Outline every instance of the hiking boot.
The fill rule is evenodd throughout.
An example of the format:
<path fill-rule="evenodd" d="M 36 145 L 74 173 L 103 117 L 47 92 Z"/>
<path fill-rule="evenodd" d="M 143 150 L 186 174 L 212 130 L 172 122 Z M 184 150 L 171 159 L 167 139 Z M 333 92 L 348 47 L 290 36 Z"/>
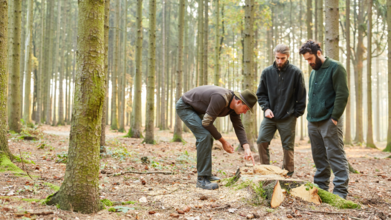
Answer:
<path fill-rule="evenodd" d="M 257 145 L 258 147 L 258 151 L 261 165 L 262 164 L 270 164 L 269 146 L 269 143 L 267 142 L 263 142 L 265 143 L 261 143 Z"/>
<path fill-rule="evenodd" d="M 197 180 L 196 187 L 196 188 L 200 188 L 208 190 L 212 190 L 220 188 L 219 187 L 217 183 L 212 183 L 209 181 L 209 177 L 199 176 Z"/>
<path fill-rule="evenodd" d="M 213 176 L 209 176 L 209 181 L 216 181 L 220 180 L 220 178 L 212 175 Z"/>

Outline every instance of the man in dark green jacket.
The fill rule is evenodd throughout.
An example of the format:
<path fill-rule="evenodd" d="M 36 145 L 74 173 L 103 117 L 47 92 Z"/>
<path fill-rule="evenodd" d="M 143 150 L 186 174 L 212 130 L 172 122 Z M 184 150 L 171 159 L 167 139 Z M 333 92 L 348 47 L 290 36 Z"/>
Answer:
<path fill-rule="evenodd" d="M 313 69 L 310 76 L 309 83 L 309 97 L 307 110 L 308 130 L 310 139 L 313 158 L 317 170 L 314 177 L 314 182 L 321 188 L 327 191 L 329 187 L 331 173 L 331 169 L 335 176 L 333 182 L 334 186 L 333 193 L 345 199 L 348 193 L 349 171 L 343 141 L 343 120 L 342 115 L 345 109 L 349 95 L 346 70 L 341 63 L 323 55 L 320 45 L 317 41 L 309 40 L 301 46 L 300 53 Z"/>
<path fill-rule="evenodd" d="M 303 75 L 301 70 L 295 66 L 289 63 L 289 46 L 281 44 L 274 49 L 275 61 L 272 65 L 263 70 L 257 92 L 258 102 L 262 109 L 265 113 L 265 117 L 262 122 L 260 128 L 257 142 L 260 159 L 261 164 L 270 164 L 269 145 L 277 129 L 280 133 L 283 150 L 283 168 L 288 170 L 288 175 L 292 176 L 294 171 L 294 148 L 296 121 L 297 118 L 303 115 L 306 105 L 306 92 Z"/>

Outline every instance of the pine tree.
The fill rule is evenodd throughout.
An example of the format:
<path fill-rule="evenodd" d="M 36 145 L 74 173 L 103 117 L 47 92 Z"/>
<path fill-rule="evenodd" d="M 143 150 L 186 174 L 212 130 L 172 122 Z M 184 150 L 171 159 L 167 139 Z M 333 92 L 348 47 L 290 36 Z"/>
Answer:
<path fill-rule="evenodd" d="M 68 160 L 64 180 L 58 192 L 48 198 L 48 205 L 58 204 L 61 209 L 74 211 L 84 213 L 95 213 L 104 208 L 99 199 L 99 149 L 100 139 L 99 135 L 93 135 L 101 133 L 101 121 L 105 92 L 105 83 L 104 60 L 105 53 L 104 42 L 104 31 L 105 1 L 79 1 L 78 6 L 79 12 L 78 25 L 77 62 L 78 70 L 76 76 L 74 105 L 68 154 Z"/>

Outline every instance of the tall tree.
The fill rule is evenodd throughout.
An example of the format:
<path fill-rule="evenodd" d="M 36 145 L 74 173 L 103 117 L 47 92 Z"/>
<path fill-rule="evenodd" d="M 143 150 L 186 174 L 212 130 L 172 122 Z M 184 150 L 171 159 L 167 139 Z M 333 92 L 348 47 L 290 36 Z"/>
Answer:
<path fill-rule="evenodd" d="M 203 55 L 204 51 L 203 47 L 204 47 L 204 21 L 203 16 L 204 18 L 204 5 L 204 0 L 198 0 L 198 31 L 197 29 L 198 37 L 198 41 L 197 45 L 198 49 L 197 48 L 198 70 L 198 86 L 204 85 L 203 83 L 204 76 L 203 78 L 204 70 L 204 63 L 203 65 L 204 60 Z"/>
<path fill-rule="evenodd" d="M 122 29 L 123 39 L 123 45 L 122 49 L 123 55 L 123 61 L 122 59 L 123 64 L 123 68 L 122 70 L 118 72 L 120 80 L 119 81 L 119 91 L 118 89 L 119 95 L 119 108 L 118 112 L 119 124 L 119 132 L 125 132 L 125 83 L 126 77 L 125 79 L 126 73 L 126 67 L 127 63 L 126 62 L 127 58 L 126 53 L 127 37 L 126 39 L 127 33 L 127 0 L 124 0 L 123 15 L 122 14 L 123 20 L 122 18 L 123 22 L 124 20 Z"/>
<path fill-rule="evenodd" d="M 215 47 L 215 57 L 214 76 L 214 85 L 216 86 L 220 86 L 219 82 L 220 76 L 220 47 L 221 49 L 220 42 L 220 7 L 219 0 L 215 0 Z M 220 118 L 216 118 L 215 125 L 218 130 L 221 130 L 221 124 L 222 120 Z"/>
<path fill-rule="evenodd" d="M 56 26 L 57 24 L 57 29 L 55 33 L 56 39 L 54 43 L 55 47 L 54 53 L 53 72 L 52 70 L 53 78 L 53 87 L 54 85 L 53 92 L 53 102 L 52 104 L 53 112 L 50 113 L 53 114 L 53 118 L 52 125 L 56 125 L 57 124 L 56 111 L 57 102 L 56 97 L 57 99 L 57 93 L 58 77 L 60 68 L 60 64 L 58 61 L 58 59 L 63 57 L 59 54 L 60 48 L 60 36 L 63 34 L 60 34 L 61 30 L 61 20 L 63 15 L 62 14 L 61 5 L 61 1 L 58 1 L 57 6 L 57 19 Z"/>
<path fill-rule="evenodd" d="M 374 145 L 373 134 L 373 127 L 372 106 L 372 70 L 371 72 L 372 64 L 372 10 L 373 0 L 367 0 L 368 14 L 367 38 L 367 107 L 368 111 L 367 116 L 368 121 L 367 132 L 367 139 L 366 146 L 369 147 L 373 148 L 377 148 L 375 144 Z"/>
<path fill-rule="evenodd" d="M 149 3 L 149 60 L 149 64 L 147 82 L 147 95 L 146 118 L 145 127 L 146 133 L 144 142 L 150 144 L 155 144 L 154 135 L 154 112 L 155 106 L 154 108 L 155 102 L 154 104 L 155 98 L 154 100 L 155 92 L 155 68 L 156 46 L 156 0 L 150 0 Z"/>
<path fill-rule="evenodd" d="M 346 36 L 346 63 L 347 81 L 348 87 L 350 91 L 350 63 L 351 57 L 350 36 L 350 0 L 346 0 L 346 22 L 345 27 L 346 25 L 346 32 L 345 30 Z M 351 133 L 351 98 L 349 98 L 346 107 L 346 112 L 345 133 L 345 141 L 344 139 L 345 144 L 351 145 L 352 144 Z"/>
<path fill-rule="evenodd" d="M 245 18 L 244 41 L 244 59 L 243 66 L 244 64 L 243 71 L 243 90 L 248 89 L 252 91 L 254 86 L 253 85 L 255 76 L 254 75 L 253 62 L 254 52 L 253 48 L 254 18 L 254 0 L 245 0 L 245 7 L 244 5 L 245 13 Z M 249 110 L 243 117 L 243 125 L 245 129 L 248 141 L 252 150 L 255 151 L 254 144 L 254 134 L 253 117 L 253 113 Z"/>
<path fill-rule="evenodd" d="M 21 131 L 20 118 L 21 118 L 20 111 L 21 104 L 20 87 L 20 56 L 21 34 L 21 10 L 22 0 L 14 0 L 14 11 L 13 22 L 14 26 L 12 39 L 13 39 L 11 67 L 10 73 L 11 71 L 11 84 L 10 82 L 11 87 L 9 91 L 11 100 L 10 101 L 10 112 L 8 120 L 9 125 L 9 129 L 18 133 Z"/>
<path fill-rule="evenodd" d="M 203 85 L 207 85 L 208 83 L 208 55 L 209 43 L 208 39 L 209 25 L 209 10 L 208 4 L 209 0 L 205 0 L 204 5 L 204 27 L 203 25 L 204 30 L 203 35 L 204 36 L 203 47 L 204 52 L 203 55 Z"/>
<path fill-rule="evenodd" d="M 316 33 L 317 35 L 317 41 L 321 43 L 321 45 L 324 45 L 324 34 L 323 17 L 323 1 L 325 0 L 317 0 L 316 4 L 317 23 L 316 21 L 317 29 Z M 338 13 L 338 12 L 339 11 L 335 12 Z M 328 47 L 324 48 L 325 49 Z"/>
<path fill-rule="evenodd" d="M 326 45 L 325 43 L 326 51 L 326 55 L 331 58 L 338 61 L 339 59 L 339 50 L 338 46 L 339 38 L 339 24 L 338 26 L 339 18 L 339 13 L 338 0 L 327 0 L 325 1 L 326 5 L 325 12 L 326 22 L 325 26 L 326 32 Z"/>
<path fill-rule="evenodd" d="M 166 57 L 166 50 L 167 52 L 166 44 L 167 40 L 166 33 L 166 10 L 167 6 L 165 0 L 162 0 L 162 68 L 160 72 L 161 72 L 161 107 L 160 118 L 161 122 L 160 123 L 161 127 L 160 128 L 161 130 L 165 130 L 167 129 L 166 122 L 166 100 L 165 81 L 166 79 L 165 74 L 167 74 L 166 69 L 166 59 L 168 59 L 168 57 Z"/>
<path fill-rule="evenodd" d="M 31 100 L 30 96 L 31 80 L 31 75 L 33 64 L 32 60 L 33 56 L 32 49 L 32 41 L 33 35 L 32 37 L 33 29 L 33 0 L 29 0 L 28 3 L 27 17 L 26 34 L 26 40 L 25 61 L 25 87 L 24 85 L 25 90 L 24 97 L 24 109 L 23 118 L 25 123 L 27 124 L 31 123 Z"/>
<path fill-rule="evenodd" d="M 44 49 L 46 44 L 44 42 L 45 23 L 45 19 L 44 19 L 46 0 L 42 0 L 41 3 L 41 8 L 40 19 L 41 24 L 40 43 L 39 63 L 39 67 L 38 74 L 36 83 L 37 85 L 37 106 L 36 123 L 39 124 L 41 123 L 42 111 L 42 95 L 43 75 L 43 62 L 42 62 L 44 55 Z"/>
<path fill-rule="evenodd" d="M 67 0 L 63 0 L 62 21 L 61 28 L 62 26 L 61 35 L 63 40 L 62 41 L 60 56 L 61 62 L 60 60 L 59 77 L 59 85 L 58 116 L 58 120 L 57 125 L 64 125 L 64 92 L 63 83 L 65 72 L 64 70 L 65 66 L 65 61 L 67 57 L 66 53 L 68 53 L 67 48 L 67 44 L 70 33 L 66 33 L 66 26 L 68 22 L 68 8 L 67 10 L 68 4 Z"/>
<path fill-rule="evenodd" d="M 53 40 L 55 23 L 54 14 L 54 1 L 48 1 L 48 5 L 47 6 L 48 10 L 47 17 L 48 24 L 46 26 L 47 31 L 46 32 L 45 42 L 47 42 L 47 45 L 44 60 L 41 61 L 43 61 L 45 66 L 44 71 L 45 71 L 44 82 L 44 92 L 43 90 L 44 98 L 44 102 L 45 108 L 44 106 L 45 118 L 45 124 L 50 124 L 51 120 L 51 107 L 50 86 L 50 82 L 52 73 L 53 63 L 52 64 L 53 56 Z"/>
<path fill-rule="evenodd" d="M 387 16 L 387 32 L 388 40 L 387 38 L 388 46 L 388 124 L 387 141 L 387 145 L 385 149 L 383 151 L 387 152 L 391 152 L 391 16 Z M 391 15 L 391 1 L 387 1 L 387 15 Z"/>
<path fill-rule="evenodd" d="M 7 119 L 7 104 L 8 82 L 8 44 L 7 46 L 8 40 L 8 0 L 0 0 L 0 157 L 3 161 L 4 156 L 9 157 L 7 158 L 13 159 L 14 157 L 11 152 L 8 145 L 7 130 L 8 132 Z"/>
<path fill-rule="evenodd" d="M 312 0 L 307 0 L 306 10 L 306 14 L 307 20 L 306 18 L 307 35 L 307 39 L 312 39 L 313 37 L 312 30 L 313 26 L 312 17 Z M 308 77 L 307 75 L 308 79 L 311 72 L 311 68 L 309 65 L 307 68 Z"/>
<path fill-rule="evenodd" d="M 118 76 L 120 73 L 119 69 L 120 67 L 120 30 L 119 32 L 120 26 L 119 28 L 120 22 L 120 0 L 115 0 L 115 11 L 114 16 L 115 14 L 114 24 L 115 28 L 114 29 L 114 49 L 114 62 L 111 80 L 111 91 L 111 129 L 116 130 L 118 129 L 118 120 L 117 115 L 118 117 L 117 99 L 118 93 L 117 95 L 118 85 L 117 87 Z"/>
<path fill-rule="evenodd" d="M 107 118 L 106 117 L 106 108 L 108 104 L 108 69 L 109 41 L 109 28 L 110 8 L 110 0 L 105 0 L 105 8 L 104 29 L 104 47 L 105 51 L 104 58 L 104 63 L 105 83 L 105 97 L 103 107 L 102 120 L 101 125 L 101 129 L 100 146 L 106 146 L 106 132 L 105 134 L 106 122 Z"/>
<path fill-rule="evenodd" d="M 68 161 L 65 174 L 64 179 L 59 191 L 54 194 L 49 200 L 48 204 L 58 204 L 61 209 L 67 210 L 71 209 L 78 212 L 85 213 L 97 213 L 102 207 L 99 197 L 99 150 L 101 127 L 102 108 L 104 103 L 105 89 L 104 54 L 104 31 L 105 1 L 78 1 L 78 7 L 79 11 L 78 24 L 77 62 L 78 70 L 76 75 L 75 94 L 73 113 L 68 154 Z"/>
<path fill-rule="evenodd" d="M 141 105 L 142 83 L 141 59 L 142 57 L 142 42 L 143 38 L 142 33 L 143 33 L 142 22 L 142 0 L 137 0 L 137 17 L 136 26 L 137 31 L 136 50 L 136 72 L 134 76 L 134 97 L 132 111 L 132 115 L 131 126 L 128 132 L 127 137 L 138 138 L 142 138 L 141 127 Z"/>
<path fill-rule="evenodd" d="M 176 102 L 181 98 L 182 94 L 182 84 L 183 62 L 183 48 L 184 28 L 185 4 L 185 0 L 180 0 L 179 6 L 178 33 L 178 55 L 176 79 Z M 172 141 L 177 142 L 183 142 L 184 140 L 182 137 L 182 121 L 179 117 L 178 114 L 175 114 L 175 123 L 173 139 Z"/>

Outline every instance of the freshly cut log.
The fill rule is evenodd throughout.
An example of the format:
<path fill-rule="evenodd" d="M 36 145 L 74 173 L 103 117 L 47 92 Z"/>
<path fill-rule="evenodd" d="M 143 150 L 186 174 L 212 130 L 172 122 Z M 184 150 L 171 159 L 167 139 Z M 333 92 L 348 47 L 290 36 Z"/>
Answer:
<path fill-rule="evenodd" d="M 288 171 L 284 169 L 284 170 L 276 166 L 270 165 L 255 165 L 255 167 L 246 164 L 246 166 L 239 169 L 243 175 L 278 175 L 283 176 L 287 175 Z"/>
<path fill-rule="evenodd" d="M 276 180 L 275 184 L 270 184 L 271 186 L 274 185 L 272 193 L 271 198 L 270 204 L 272 208 L 275 208 L 281 205 L 285 198 L 285 196 L 278 180 L 277 182 Z M 271 191 L 270 189 L 269 191 Z"/>
<path fill-rule="evenodd" d="M 315 187 L 311 188 L 313 189 L 307 189 L 305 185 L 301 185 L 300 187 L 294 188 L 290 191 L 290 194 L 296 197 L 298 197 L 305 201 L 310 202 L 312 202 L 318 205 L 321 204 L 322 201 L 319 195 L 318 194 L 318 189 Z"/>

